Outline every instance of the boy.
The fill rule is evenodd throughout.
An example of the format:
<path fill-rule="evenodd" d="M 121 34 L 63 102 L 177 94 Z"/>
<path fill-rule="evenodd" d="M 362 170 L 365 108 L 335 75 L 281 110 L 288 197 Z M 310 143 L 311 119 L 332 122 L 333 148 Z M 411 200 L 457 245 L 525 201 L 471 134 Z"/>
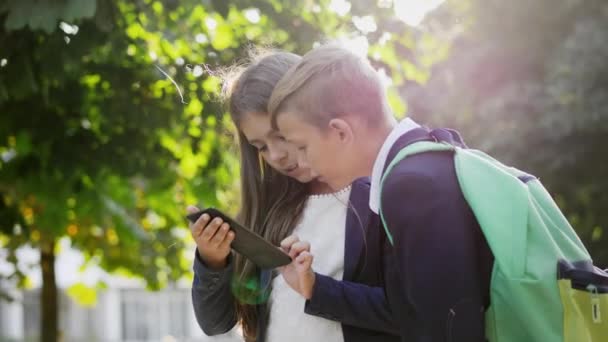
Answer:
<path fill-rule="evenodd" d="M 274 128 L 299 149 L 299 165 L 311 167 L 321 179 L 335 189 L 341 189 L 359 177 L 371 175 L 370 208 L 377 213 L 382 210 L 387 228 L 393 237 L 393 244 L 384 243 L 384 261 L 385 291 L 404 341 L 426 342 L 453 341 L 484 341 L 484 313 L 489 304 L 489 287 L 493 258 L 474 215 L 464 199 L 457 181 L 451 154 L 442 152 L 415 155 L 399 162 L 380 184 L 383 171 L 397 153 L 408 144 L 428 136 L 428 132 L 409 119 L 397 123 L 390 112 L 383 87 L 375 71 L 367 62 L 345 49 L 335 45 L 325 45 L 309 52 L 298 65 L 292 67 L 276 86 L 269 103 Z"/>

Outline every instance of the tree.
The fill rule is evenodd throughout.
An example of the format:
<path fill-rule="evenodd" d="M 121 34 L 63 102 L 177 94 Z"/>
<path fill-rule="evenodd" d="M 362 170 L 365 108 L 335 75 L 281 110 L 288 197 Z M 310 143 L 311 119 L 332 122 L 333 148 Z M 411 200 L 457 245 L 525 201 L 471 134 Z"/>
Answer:
<path fill-rule="evenodd" d="M 41 340 L 57 341 L 57 294 L 54 265 L 57 240 L 65 238 L 85 255 L 88 264 L 98 264 L 107 271 L 142 277 L 154 290 L 189 273 L 190 266 L 184 257 L 185 235 L 183 214 L 186 204 L 201 202 L 233 210 L 236 206 L 237 162 L 232 149 L 234 144 L 229 119 L 215 99 L 220 86 L 218 78 L 210 74 L 218 66 L 232 63 L 249 43 L 270 44 L 303 54 L 326 37 L 349 36 L 355 29 L 351 20 L 373 11 L 376 21 L 390 17 L 387 10 L 356 1 L 346 12 L 328 11 L 330 0 L 318 4 L 281 1 L 154 1 L 64 0 L 60 1 L 10 0 L 0 5 L 0 113 L 0 244 L 9 252 L 9 259 L 16 264 L 16 249 L 27 244 L 39 250 L 43 284 L 41 300 L 42 314 Z M 382 39 L 380 31 L 357 28 L 368 35 L 372 46 Z M 17 268 L 9 278 L 27 284 L 23 270 Z M 94 291 L 77 283 L 70 292 Z M 393 102 L 399 104 L 399 98 L 393 93 Z"/>
<path fill-rule="evenodd" d="M 227 207 L 235 197 L 227 192 L 236 179 L 235 158 L 229 153 L 233 140 L 224 131 L 227 119 L 212 98 L 217 90 L 217 79 L 181 68 L 165 67 L 180 58 L 194 65 L 225 58 L 224 64 L 234 58 L 236 49 L 220 56 L 219 52 L 241 44 L 228 27 L 235 23 L 245 24 L 244 14 L 235 12 L 229 23 L 221 23 L 213 32 L 205 22 L 218 16 L 199 6 L 193 11 L 186 7 L 167 9 L 162 3 L 100 2 L 94 18 L 86 19 L 90 12 L 77 12 L 71 17 L 62 16 L 59 9 L 47 12 L 49 6 L 60 6 L 61 2 L 29 2 L 11 2 L 3 16 L 1 34 L 3 66 L 0 70 L 0 150 L 3 157 L 0 163 L 0 209 L 3 247 L 9 250 L 11 260 L 16 261 L 15 250 L 25 243 L 39 249 L 43 283 L 42 296 L 41 338 L 49 342 L 57 339 L 57 299 L 54 272 L 54 259 L 57 239 L 68 236 L 73 247 L 83 250 L 88 262 L 101 265 L 104 269 L 143 277 L 150 288 L 158 288 L 185 275 L 190 267 L 183 259 L 184 248 L 183 215 L 186 203 L 204 202 L 213 205 L 221 199 Z M 154 65 L 160 64 L 185 84 L 185 106 L 181 102 L 174 86 Z M 30 17 L 26 29 L 18 25 L 23 5 L 44 14 L 36 18 L 53 24 L 38 24 Z M 195 43 L 195 33 L 214 37 Z M 55 29 L 58 19 L 74 21 Z M 17 269 L 13 277 L 23 280 L 23 273 Z M 168 27 L 173 29 L 172 38 L 163 32 Z M 200 54 L 197 49 L 206 49 L 207 54 Z M 178 26 L 182 19 L 188 25 Z M 172 17 L 165 19 L 165 11 Z"/>
<path fill-rule="evenodd" d="M 603 209 L 608 203 L 605 193 L 608 186 L 604 176 L 608 170 L 607 164 L 600 161 L 607 152 L 601 142 L 608 136 L 608 95 L 608 75 L 603 64 L 608 53 L 604 43 L 608 37 L 606 3 L 599 1 L 583 0 L 558 3 L 547 1 L 526 2 L 522 1 L 450 1 L 429 18 L 439 33 L 453 28 L 449 23 L 461 22 L 463 33 L 452 39 L 449 57 L 434 66 L 427 84 L 411 84 L 401 88 L 414 115 L 426 122 L 455 127 L 463 132 L 470 145 L 487 151 L 507 163 L 531 172 L 540 177 L 567 215 L 599 266 L 608 267 L 608 236 L 605 232 L 608 217 Z M 455 11 L 457 7 L 467 9 L 461 12 Z"/>

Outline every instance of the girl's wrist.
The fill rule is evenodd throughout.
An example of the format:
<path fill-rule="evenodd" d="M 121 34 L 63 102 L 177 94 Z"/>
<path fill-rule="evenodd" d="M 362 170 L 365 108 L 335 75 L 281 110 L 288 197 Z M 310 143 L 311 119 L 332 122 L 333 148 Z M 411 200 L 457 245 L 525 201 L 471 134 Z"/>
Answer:
<path fill-rule="evenodd" d="M 227 263 L 227 257 L 222 259 L 216 260 L 218 259 L 209 258 L 202 255 L 198 250 L 197 248 L 197 252 L 200 258 L 204 263 L 207 267 L 213 270 L 220 270 L 226 267 Z"/>

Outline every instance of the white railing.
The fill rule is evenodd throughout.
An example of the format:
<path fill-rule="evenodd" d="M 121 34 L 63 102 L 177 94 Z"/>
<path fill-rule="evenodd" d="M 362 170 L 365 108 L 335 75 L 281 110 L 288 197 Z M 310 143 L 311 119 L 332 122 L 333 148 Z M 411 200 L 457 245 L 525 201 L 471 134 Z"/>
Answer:
<path fill-rule="evenodd" d="M 158 292 L 152 292 L 141 289 L 110 289 L 98 292 L 98 301 L 96 307 L 88 308 L 80 306 L 62 292 L 59 299 L 60 315 L 59 327 L 65 341 L 139 342 L 156 341 L 168 342 L 179 341 L 200 341 L 233 342 L 242 341 L 234 331 L 224 335 L 211 338 L 204 335 L 196 322 L 193 312 L 189 288 L 164 289 Z M 22 292 L 14 303 L 0 302 L 0 341 L 35 341 L 39 331 L 40 315 L 39 290 Z"/>

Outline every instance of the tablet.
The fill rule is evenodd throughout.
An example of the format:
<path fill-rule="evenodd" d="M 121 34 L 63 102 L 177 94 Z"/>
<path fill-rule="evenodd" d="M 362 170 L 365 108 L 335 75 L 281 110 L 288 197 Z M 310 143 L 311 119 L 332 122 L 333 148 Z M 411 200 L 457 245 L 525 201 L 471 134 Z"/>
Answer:
<path fill-rule="evenodd" d="M 195 222 L 201 215 L 206 213 L 213 219 L 218 216 L 225 222 L 229 224 L 231 229 L 236 235 L 231 245 L 232 249 L 249 259 L 258 266 L 263 269 L 270 269 L 289 264 L 292 260 L 287 254 L 262 237 L 251 230 L 244 227 L 228 216 L 217 209 L 213 208 L 208 208 L 186 216 L 190 222 Z"/>

